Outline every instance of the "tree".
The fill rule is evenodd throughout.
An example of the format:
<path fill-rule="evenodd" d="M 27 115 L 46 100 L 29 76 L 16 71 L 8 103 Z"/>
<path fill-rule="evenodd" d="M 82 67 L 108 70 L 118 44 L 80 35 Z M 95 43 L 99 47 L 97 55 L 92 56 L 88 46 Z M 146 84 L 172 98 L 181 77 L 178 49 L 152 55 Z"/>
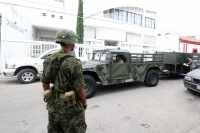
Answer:
<path fill-rule="evenodd" d="M 79 0 L 78 11 L 77 18 L 76 33 L 78 41 L 79 44 L 83 44 L 84 32 L 83 17 L 83 1 L 81 0 Z"/>

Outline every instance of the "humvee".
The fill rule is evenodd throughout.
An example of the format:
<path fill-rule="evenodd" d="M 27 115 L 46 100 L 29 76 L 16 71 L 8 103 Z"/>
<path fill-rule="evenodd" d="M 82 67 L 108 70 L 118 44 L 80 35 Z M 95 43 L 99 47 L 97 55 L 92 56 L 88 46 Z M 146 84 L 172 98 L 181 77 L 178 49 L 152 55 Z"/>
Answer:
<path fill-rule="evenodd" d="M 130 53 L 128 50 L 124 49 L 117 49 L 113 50 L 99 50 L 93 51 L 92 58 L 92 59 L 82 63 L 83 70 L 83 74 L 86 86 L 85 87 L 86 96 L 87 98 L 91 98 L 95 93 L 97 86 L 97 82 L 100 82 L 103 86 L 105 85 L 109 85 L 118 84 L 136 81 L 144 81 L 145 85 L 149 87 L 151 87 L 156 86 L 159 80 L 159 76 L 158 73 L 162 68 L 164 66 L 163 59 L 163 55 L 161 54 L 150 54 L 134 53 Z M 117 54 L 121 56 L 124 63 L 121 64 L 115 63 Z"/>

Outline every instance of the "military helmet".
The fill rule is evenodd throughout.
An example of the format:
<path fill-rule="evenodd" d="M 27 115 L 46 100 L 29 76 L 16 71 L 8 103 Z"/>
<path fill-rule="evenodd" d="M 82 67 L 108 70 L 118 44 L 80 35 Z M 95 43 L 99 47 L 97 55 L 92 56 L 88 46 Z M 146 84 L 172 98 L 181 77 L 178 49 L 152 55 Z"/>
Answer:
<path fill-rule="evenodd" d="M 73 31 L 65 29 L 61 30 L 59 30 L 56 35 L 56 41 L 54 42 L 58 43 L 62 43 L 60 42 L 67 44 L 76 44 L 77 43 L 77 39 L 76 35 Z"/>

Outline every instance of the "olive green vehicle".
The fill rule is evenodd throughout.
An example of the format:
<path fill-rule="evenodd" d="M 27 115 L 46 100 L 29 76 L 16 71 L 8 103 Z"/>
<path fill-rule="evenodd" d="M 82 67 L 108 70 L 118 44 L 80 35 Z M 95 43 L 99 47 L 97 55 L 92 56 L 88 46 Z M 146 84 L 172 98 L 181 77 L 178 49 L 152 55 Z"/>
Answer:
<path fill-rule="evenodd" d="M 193 61 L 197 69 L 200 65 L 200 54 L 198 53 L 189 53 L 173 52 L 157 52 L 157 54 L 163 54 L 163 61 L 164 63 L 163 74 L 166 74 L 167 76 L 171 76 L 184 75 L 190 71 L 190 67 L 184 65 L 182 64 L 187 63 L 187 58 L 191 58 Z"/>
<path fill-rule="evenodd" d="M 161 54 L 153 54 L 129 53 L 128 50 L 118 49 L 114 50 L 97 50 L 93 52 L 93 54 L 92 59 L 82 63 L 83 69 L 83 74 L 86 86 L 85 87 L 86 97 L 88 98 L 92 97 L 95 93 L 97 86 L 97 82 L 99 82 L 103 85 L 109 85 L 118 84 L 136 81 L 144 81 L 145 85 L 149 87 L 151 87 L 156 86 L 159 80 L 159 76 L 158 73 L 162 68 L 164 64 L 163 61 L 163 55 Z M 117 54 L 121 56 L 124 63 L 121 64 L 115 63 Z"/>

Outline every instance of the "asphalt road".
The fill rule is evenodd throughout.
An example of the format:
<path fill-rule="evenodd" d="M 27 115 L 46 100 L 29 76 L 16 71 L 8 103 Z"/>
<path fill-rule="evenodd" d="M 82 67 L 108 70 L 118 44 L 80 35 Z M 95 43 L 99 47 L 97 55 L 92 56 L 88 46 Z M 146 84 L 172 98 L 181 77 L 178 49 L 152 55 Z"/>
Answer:
<path fill-rule="evenodd" d="M 177 78 L 169 78 L 171 79 L 162 78 L 156 87 L 145 87 L 142 82 L 136 82 L 118 85 L 106 86 L 99 85 L 96 93 L 94 97 L 88 100 L 88 108 L 86 111 L 87 133 L 200 133 L 200 94 L 189 91 L 183 86 L 182 77 Z M 42 99 L 42 89 L 40 81 L 30 84 L 19 84 L 16 79 L 0 79 L 0 133 L 46 133 L 47 117 L 47 112 L 45 106 L 45 104 Z"/>

